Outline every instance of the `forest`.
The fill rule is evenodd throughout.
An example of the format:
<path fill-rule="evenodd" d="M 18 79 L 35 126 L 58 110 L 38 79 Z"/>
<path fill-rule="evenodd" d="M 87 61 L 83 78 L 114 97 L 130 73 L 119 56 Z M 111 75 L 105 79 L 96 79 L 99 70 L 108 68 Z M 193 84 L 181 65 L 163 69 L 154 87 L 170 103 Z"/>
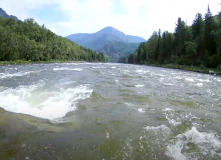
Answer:
<path fill-rule="evenodd" d="M 216 68 L 221 69 L 221 13 L 217 15 L 213 16 L 208 5 L 207 12 L 204 17 L 201 13 L 197 13 L 193 22 L 191 26 L 189 26 L 180 18 L 178 18 L 175 30 L 173 34 L 167 31 L 162 32 L 160 29 L 156 32 L 155 30 L 152 35 L 147 42 L 141 43 L 135 53 L 131 55 L 125 59 L 121 59 L 121 62 L 131 63 L 138 64 L 150 64 L 154 65 L 165 64 L 172 64 L 192 66 L 198 66 L 202 68 Z"/>
<path fill-rule="evenodd" d="M 17 20 L 11 18 L 7 19 L 0 16 L 0 61 L 13 61 L 17 60 L 32 61 L 48 61 L 52 60 L 73 61 L 90 61 L 88 62 L 100 61 L 104 62 L 109 60 L 108 56 L 102 53 L 98 53 L 80 46 L 73 42 L 67 39 L 57 35 L 45 27 L 45 25 L 40 26 L 34 19 L 30 18 L 23 21 Z"/>

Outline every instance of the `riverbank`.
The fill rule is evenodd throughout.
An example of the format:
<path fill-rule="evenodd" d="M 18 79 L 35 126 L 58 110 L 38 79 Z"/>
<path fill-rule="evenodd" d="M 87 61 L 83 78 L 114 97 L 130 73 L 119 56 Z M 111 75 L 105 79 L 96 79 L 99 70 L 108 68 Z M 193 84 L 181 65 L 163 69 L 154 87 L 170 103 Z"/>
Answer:
<path fill-rule="evenodd" d="M 146 64 L 144 65 L 158 67 L 166 68 L 177 69 L 182 70 L 195 72 L 209 74 L 215 75 L 219 75 L 220 77 L 221 73 L 221 69 L 212 68 L 208 68 L 196 66 L 193 67 L 184 65 L 172 64 Z M 141 65 L 143 64 L 138 64 Z"/>
<path fill-rule="evenodd" d="M 42 61 L 29 61 L 17 60 L 15 61 L 0 61 L 0 65 L 15 65 L 30 64 L 39 64 L 43 63 L 41 64 L 57 63 L 86 63 L 86 61 L 70 61 L 58 60 Z"/>
<path fill-rule="evenodd" d="M 193 67 L 184 65 L 172 64 L 165 64 L 160 67 L 168 68 L 177 69 L 189 71 L 201 73 L 210 74 L 217 75 L 221 75 L 221 69 L 212 68 L 208 68 L 196 66 Z"/>

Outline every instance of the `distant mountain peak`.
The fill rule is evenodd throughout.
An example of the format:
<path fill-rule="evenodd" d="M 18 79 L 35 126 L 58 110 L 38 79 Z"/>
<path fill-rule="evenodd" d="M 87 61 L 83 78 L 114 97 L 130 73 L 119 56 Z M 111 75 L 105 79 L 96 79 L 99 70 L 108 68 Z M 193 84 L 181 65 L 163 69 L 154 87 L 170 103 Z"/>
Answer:
<path fill-rule="evenodd" d="M 120 56 L 127 56 L 135 52 L 135 51 L 138 47 L 140 42 L 145 42 L 146 40 L 140 37 L 127 35 L 111 26 L 108 26 L 95 33 L 89 34 L 74 34 L 67 36 L 67 38 L 78 44 L 96 51 L 100 51 L 105 53 L 112 57 L 113 58 L 115 62 L 117 62 Z"/>
<path fill-rule="evenodd" d="M 102 29 L 115 29 L 115 28 L 111 26 L 108 26 L 106 27 Z"/>
<path fill-rule="evenodd" d="M 101 33 L 114 34 L 120 34 L 118 33 L 123 34 L 124 34 L 124 33 L 110 26 L 106 27 L 95 33 Z"/>
<path fill-rule="evenodd" d="M 109 26 L 102 29 L 103 30 L 110 31 L 117 30 L 118 32 L 118 30 L 111 26 Z"/>
<path fill-rule="evenodd" d="M 16 20 L 20 20 L 15 16 L 11 15 L 8 15 L 1 7 L 0 9 L 0 16 L 6 18 L 12 18 Z"/>

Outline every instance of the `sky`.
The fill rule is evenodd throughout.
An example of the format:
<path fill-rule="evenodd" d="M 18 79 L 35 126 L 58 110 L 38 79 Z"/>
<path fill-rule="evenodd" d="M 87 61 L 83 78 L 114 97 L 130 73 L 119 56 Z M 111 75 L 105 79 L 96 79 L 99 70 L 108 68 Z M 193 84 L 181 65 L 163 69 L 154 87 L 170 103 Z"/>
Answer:
<path fill-rule="evenodd" d="M 221 5 L 219 5 L 220 0 L 0 0 L 0 7 L 4 9 L 8 14 L 17 16 L 21 20 L 28 18 L 34 18 L 39 25 L 45 24 L 47 28 L 59 35 L 66 36 L 77 33 L 94 33 L 107 26 L 111 26 L 129 35 L 139 36 L 147 39 L 151 36 L 153 32 L 158 30 L 174 32 L 174 31 L 178 17 L 181 17 L 189 25 L 191 25 L 197 13 L 201 13 L 205 15 L 209 3 L 210 9 L 213 15 L 217 14 L 221 9 Z"/>

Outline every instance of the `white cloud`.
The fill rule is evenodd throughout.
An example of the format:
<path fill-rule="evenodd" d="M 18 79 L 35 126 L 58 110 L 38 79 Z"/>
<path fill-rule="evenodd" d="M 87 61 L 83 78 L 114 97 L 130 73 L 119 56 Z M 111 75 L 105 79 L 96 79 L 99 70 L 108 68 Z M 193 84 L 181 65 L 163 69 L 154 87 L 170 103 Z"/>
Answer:
<path fill-rule="evenodd" d="M 53 28 L 50 28 L 51 31 L 55 33 L 56 33 L 56 29 L 52 27 Z"/>
<path fill-rule="evenodd" d="M 15 15 L 21 19 L 30 17 L 30 11 L 33 9 L 39 9 L 46 5 L 57 5 L 60 12 L 65 16 L 63 21 L 47 21 L 43 19 L 39 19 L 38 15 L 31 15 L 35 20 L 41 24 L 44 23 L 48 28 L 52 28 L 58 34 L 64 36 L 75 33 L 93 33 L 107 26 L 112 26 L 126 33 L 126 34 L 137 35 L 148 39 L 154 30 L 158 30 L 159 28 L 173 32 L 178 18 L 179 16 L 190 25 L 191 25 L 196 13 L 200 12 L 204 15 L 207 10 L 207 5 L 210 4 L 210 8 L 213 14 L 216 14 L 221 10 L 217 0 L 146 0 L 61 0 L 40 0 L 36 1 L 32 0 L 4 0 L 1 3 L 1 7 L 11 14 Z"/>
<path fill-rule="evenodd" d="M 17 16 L 19 19 L 23 20 L 29 17 L 30 17 L 29 12 L 29 11 L 33 9 L 37 9 L 43 7 L 45 5 L 49 5 L 55 3 L 56 3 L 57 0 L 55 0 L 53 3 L 53 0 L 1 0 L 1 2 L 0 7 L 4 9 L 8 14 Z"/>

